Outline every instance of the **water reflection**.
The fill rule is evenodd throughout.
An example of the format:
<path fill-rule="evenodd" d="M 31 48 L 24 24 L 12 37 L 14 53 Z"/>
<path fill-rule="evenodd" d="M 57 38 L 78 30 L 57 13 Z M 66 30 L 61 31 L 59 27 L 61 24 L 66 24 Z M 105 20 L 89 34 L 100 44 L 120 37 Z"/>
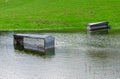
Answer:
<path fill-rule="evenodd" d="M 45 58 L 49 57 L 53 57 L 55 54 L 55 48 L 46 49 L 45 52 L 38 51 L 27 49 L 24 48 L 24 46 L 19 46 L 21 45 L 17 46 L 19 45 L 14 45 L 15 50 L 18 51 L 23 51 L 19 53 L 29 54 L 42 57 Z"/>
<path fill-rule="evenodd" d="M 108 55 L 107 53 L 109 49 L 107 50 L 103 48 L 107 48 L 110 47 L 111 43 L 110 39 L 107 28 L 106 30 L 91 31 L 89 31 L 87 37 L 88 37 L 87 41 L 88 49 L 87 47 L 88 55 L 93 58 L 105 59 L 109 56 Z"/>
<path fill-rule="evenodd" d="M 109 33 L 109 30 L 107 29 L 102 29 L 104 30 L 99 30 L 91 31 L 87 31 L 89 35 L 105 35 Z"/>
<path fill-rule="evenodd" d="M 118 44 L 118 40 L 120 40 L 119 35 L 115 35 L 115 36 L 114 38 L 111 34 L 110 36 L 107 29 L 106 31 L 102 31 L 94 32 L 90 33 L 90 31 L 87 36 L 88 38 L 87 43 L 88 47 L 87 45 L 86 60 L 86 73 L 91 74 L 91 75 L 93 78 L 94 79 L 111 79 L 115 78 L 115 79 L 119 78 L 120 73 L 118 65 L 120 65 L 120 49 L 119 51 L 120 44 Z"/>
<path fill-rule="evenodd" d="M 88 32 L 87 39 L 87 45 L 90 47 L 101 47 L 102 48 L 111 46 L 111 43 L 110 38 L 108 32 L 108 30 L 102 30 L 98 31 Z"/>

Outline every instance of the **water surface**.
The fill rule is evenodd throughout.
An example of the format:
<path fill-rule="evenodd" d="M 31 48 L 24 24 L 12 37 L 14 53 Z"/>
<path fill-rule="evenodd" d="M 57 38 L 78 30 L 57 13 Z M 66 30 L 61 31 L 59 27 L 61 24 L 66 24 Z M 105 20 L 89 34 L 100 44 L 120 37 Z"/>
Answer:
<path fill-rule="evenodd" d="M 34 32 L 34 35 L 35 34 L 46 34 L 54 36 L 56 40 L 55 41 L 55 50 L 54 54 L 46 55 L 41 55 L 28 53 L 24 51 L 16 50 L 13 45 L 13 34 L 16 32 L 0 32 L 0 79 L 119 79 L 120 77 L 120 34 L 100 34 L 94 35 L 87 33 L 44 33 Z M 32 31 L 28 33 L 33 33 Z"/>

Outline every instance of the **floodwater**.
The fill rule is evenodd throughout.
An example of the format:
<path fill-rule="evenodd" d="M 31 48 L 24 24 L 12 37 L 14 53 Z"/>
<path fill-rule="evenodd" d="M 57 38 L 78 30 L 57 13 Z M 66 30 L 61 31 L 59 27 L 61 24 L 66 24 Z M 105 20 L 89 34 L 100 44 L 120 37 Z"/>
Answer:
<path fill-rule="evenodd" d="M 55 49 L 54 53 L 47 55 L 43 55 L 27 53 L 27 51 L 19 50 L 15 49 L 13 43 L 13 34 L 16 32 L 0 32 L 0 79 L 119 79 L 120 77 L 120 33 L 116 34 L 98 34 L 94 35 L 89 33 L 44 33 L 34 32 L 34 35 L 35 34 L 46 34 L 51 35 L 55 37 Z M 28 33 L 33 33 L 32 31 Z"/>

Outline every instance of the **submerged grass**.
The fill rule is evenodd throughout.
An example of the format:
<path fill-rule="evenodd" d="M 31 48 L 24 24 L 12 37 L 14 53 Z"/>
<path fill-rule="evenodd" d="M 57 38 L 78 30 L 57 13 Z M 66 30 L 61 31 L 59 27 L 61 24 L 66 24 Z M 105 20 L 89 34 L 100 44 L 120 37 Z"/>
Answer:
<path fill-rule="evenodd" d="M 77 30 L 82 31 L 80 30 L 85 30 L 86 27 L 85 27 L 87 23 L 94 22 L 102 21 L 106 21 L 110 22 L 110 27 L 111 25 L 112 29 L 120 29 L 120 8 L 119 10 L 120 5 L 120 1 L 118 0 L 68 0 L 70 1 L 66 0 L 0 0 L 0 30 L 61 30 L 66 31 L 63 29 L 70 29 L 71 31 L 75 31 Z M 71 30 L 71 29 L 75 29 L 76 30 Z"/>

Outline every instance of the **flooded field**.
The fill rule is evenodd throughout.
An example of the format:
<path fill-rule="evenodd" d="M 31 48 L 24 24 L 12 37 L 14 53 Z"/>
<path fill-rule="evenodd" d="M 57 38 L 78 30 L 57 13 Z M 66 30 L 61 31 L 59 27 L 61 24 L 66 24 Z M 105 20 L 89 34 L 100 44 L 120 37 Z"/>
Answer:
<path fill-rule="evenodd" d="M 42 55 L 31 53 L 33 52 L 29 53 L 27 51 L 15 49 L 13 43 L 13 34 L 15 34 L 15 32 L 0 32 L 0 79 L 119 79 L 120 77 L 120 33 L 116 34 L 97 34 L 95 35 L 87 33 L 46 33 L 30 32 L 28 33 L 41 34 L 46 34 L 51 35 L 55 37 L 55 51 L 50 54 L 46 55 Z"/>

